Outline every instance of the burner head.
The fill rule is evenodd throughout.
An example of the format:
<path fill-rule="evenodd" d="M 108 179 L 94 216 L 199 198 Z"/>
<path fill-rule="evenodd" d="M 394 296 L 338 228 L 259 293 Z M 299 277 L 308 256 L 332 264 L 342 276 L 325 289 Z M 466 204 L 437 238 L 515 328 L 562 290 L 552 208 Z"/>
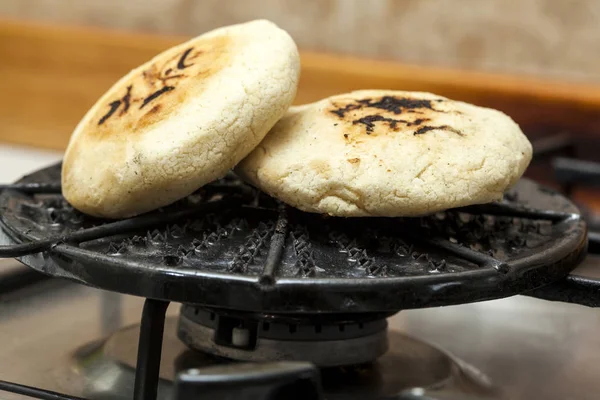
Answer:
<path fill-rule="evenodd" d="M 211 354 L 235 360 L 254 361 L 307 361 L 321 367 L 355 365 L 373 361 L 385 353 L 388 347 L 386 314 L 342 315 L 304 315 L 297 317 L 234 312 L 223 310 L 214 310 L 184 305 L 181 311 L 178 329 L 178 337 L 189 347 Z"/>
<path fill-rule="evenodd" d="M 502 203 L 468 207 L 421 218 L 333 218 L 301 212 L 283 205 L 242 183 L 234 176 L 228 176 L 179 202 L 156 212 L 117 222 L 89 218 L 72 209 L 59 194 L 34 194 L 11 190 L 0 192 L 0 241 L 9 244 L 24 243 L 14 248 L 31 253 L 19 259 L 40 272 L 101 288 L 135 295 L 209 307 L 275 314 L 351 313 L 356 314 L 455 304 L 509 296 L 537 288 L 566 276 L 585 255 L 587 229 L 570 200 L 526 180 L 519 182 Z M 50 187 L 60 182 L 60 165 L 27 176 L 20 182 L 30 187 Z"/>
<path fill-rule="evenodd" d="M 491 384 L 488 378 L 471 366 L 435 347 L 392 330 L 388 335 L 389 351 L 372 363 L 341 367 L 319 368 L 325 398 L 329 400 L 376 400 L 396 398 L 400 392 L 416 387 L 441 391 L 440 395 L 446 391 L 460 395 L 480 394 L 487 399 L 495 399 L 498 392 Z M 105 340 L 83 346 L 73 353 L 71 363 L 56 373 L 56 383 L 66 385 L 60 390 L 71 390 L 74 395 L 94 399 L 131 399 L 133 394 L 133 384 L 137 354 L 136 342 L 139 335 L 139 324 L 119 330 Z M 176 336 L 178 323 L 174 316 L 166 319 L 158 393 L 158 399 L 173 399 L 174 383 L 180 374 L 192 370 L 200 376 L 208 377 L 218 367 L 225 382 L 232 382 L 231 375 L 240 375 L 246 364 L 187 348 Z M 253 363 L 253 373 L 262 374 L 267 363 Z M 210 391 L 201 387 L 197 390 L 204 395 Z M 236 382 L 239 386 L 243 386 L 244 382 Z M 222 398 L 218 396 L 208 398 Z"/>

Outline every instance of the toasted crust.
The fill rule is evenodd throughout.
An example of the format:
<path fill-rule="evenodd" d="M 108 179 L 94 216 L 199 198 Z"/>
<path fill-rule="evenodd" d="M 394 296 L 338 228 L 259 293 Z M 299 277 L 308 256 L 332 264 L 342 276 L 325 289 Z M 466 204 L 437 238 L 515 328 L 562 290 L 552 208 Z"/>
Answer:
<path fill-rule="evenodd" d="M 63 195 L 76 208 L 88 214 L 109 218 L 129 217 L 166 205 L 186 196 L 205 184 L 223 175 L 251 151 L 289 107 L 295 95 L 300 70 L 298 50 L 290 36 L 270 22 L 261 20 L 214 30 L 164 52 L 124 76 L 89 110 L 74 131 L 64 158 L 62 179 Z"/>
<path fill-rule="evenodd" d="M 392 91 L 358 91 L 331 97 L 315 103 L 291 108 L 253 152 L 238 165 L 236 171 L 248 181 L 273 196 L 304 211 L 347 217 L 370 216 L 420 216 L 455 207 L 484 203 L 500 199 L 505 191 L 519 179 L 531 160 L 532 146 L 516 124 L 503 113 L 427 93 Z"/>

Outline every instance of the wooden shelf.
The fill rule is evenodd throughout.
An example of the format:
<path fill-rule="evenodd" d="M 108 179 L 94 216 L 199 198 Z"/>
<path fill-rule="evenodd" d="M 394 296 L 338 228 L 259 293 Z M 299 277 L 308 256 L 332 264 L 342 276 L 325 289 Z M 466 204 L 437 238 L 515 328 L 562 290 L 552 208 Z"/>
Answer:
<path fill-rule="evenodd" d="M 109 32 L 97 29 L 51 26 L 11 21 L 0 21 L 0 141 L 57 149 L 65 147 L 72 130 L 84 113 L 109 86 L 130 69 L 149 59 L 157 53 L 187 38 L 181 37 L 169 37 L 121 32 Z M 485 106 L 497 108 L 512 116 L 529 135 L 566 130 L 589 136 L 600 129 L 600 87 L 573 83 L 551 82 L 528 77 L 500 76 L 486 73 L 410 66 L 392 62 L 360 59 L 351 57 L 302 51 L 302 75 L 296 103 L 310 102 L 329 95 L 357 89 L 378 88 L 428 91 Z"/>

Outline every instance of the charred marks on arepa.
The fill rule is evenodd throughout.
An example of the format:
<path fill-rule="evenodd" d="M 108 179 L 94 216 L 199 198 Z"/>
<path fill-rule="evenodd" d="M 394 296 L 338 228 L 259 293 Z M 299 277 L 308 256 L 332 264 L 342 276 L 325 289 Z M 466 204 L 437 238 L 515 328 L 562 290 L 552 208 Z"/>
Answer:
<path fill-rule="evenodd" d="M 424 134 L 430 131 L 435 130 L 444 130 L 452 132 L 460 136 L 464 136 L 464 134 L 458 130 L 454 128 L 447 125 L 442 125 L 440 126 L 424 126 L 416 130 L 413 134 L 413 135 L 417 135 Z"/>
<path fill-rule="evenodd" d="M 358 100 L 357 102 L 364 105 L 369 108 L 375 108 L 391 112 L 397 115 L 407 112 L 420 113 L 425 109 L 436 111 L 433 107 L 434 102 L 438 103 L 444 101 L 440 99 L 431 100 L 427 99 L 402 98 L 390 96 L 385 96 L 376 102 L 372 99 L 366 99 Z"/>
<path fill-rule="evenodd" d="M 193 49 L 193 47 L 190 47 L 184 51 L 180 57 L 178 62 L 177 65 L 177 69 L 182 70 L 187 68 L 192 65 L 185 65 L 186 58 L 187 58 Z"/>
<path fill-rule="evenodd" d="M 131 93 L 132 85 L 129 85 L 126 90 L 126 94 L 120 99 L 113 101 L 108 105 L 109 109 L 107 113 L 100 118 L 98 125 L 102 124 L 109 118 L 119 109 L 122 104 L 123 106 L 119 115 L 123 115 L 128 110 L 130 105 Z"/>
<path fill-rule="evenodd" d="M 122 106 L 119 116 L 124 115 L 129 109 L 132 102 L 141 102 L 139 109 L 143 108 L 148 104 L 162 95 L 171 91 L 177 87 L 173 84 L 169 84 L 166 82 L 185 77 L 183 73 L 171 75 L 174 69 L 170 64 L 175 60 L 177 60 L 175 68 L 178 70 L 183 70 L 193 65 L 188 59 L 195 47 L 190 47 L 181 53 L 174 56 L 167 60 L 161 68 L 157 68 L 154 64 L 149 68 L 142 72 L 142 76 L 145 86 L 156 87 L 158 82 L 159 88 L 144 96 L 140 97 L 132 98 L 133 83 L 129 85 L 126 90 L 126 94 L 120 99 L 109 102 L 109 111 L 99 119 L 98 125 L 101 125 L 114 115 L 117 110 Z"/>
<path fill-rule="evenodd" d="M 165 86 L 160 89 L 154 92 L 145 98 L 139 108 L 141 109 L 147 105 L 148 103 L 157 98 L 165 93 L 166 93 L 175 89 L 175 87 L 173 86 Z"/>
<path fill-rule="evenodd" d="M 334 109 L 330 110 L 331 113 L 335 114 L 341 118 L 343 118 L 351 111 L 371 108 L 390 112 L 396 115 L 409 113 L 416 114 L 422 114 L 423 110 L 427 110 L 441 112 L 433 107 L 434 102 L 438 103 L 444 101 L 440 99 L 431 100 L 427 99 L 420 99 L 406 98 L 391 96 L 384 96 L 377 100 L 371 98 L 356 100 L 342 107 L 338 105 L 334 104 Z"/>
<path fill-rule="evenodd" d="M 369 115 L 352 121 L 353 125 L 361 124 L 365 125 L 367 134 L 369 134 L 374 130 L 376 122 L 387 122 L 392 129 L 395 130 L 398 123 L 404 123 L 407 121 L 390 118 L 384 117 L 380 115 Z"/>
<path fill-rule="evenodd" d="M 379 98 L 368 98 L 357 100 L 353 100 L 349 103 L 342 105 L 333 102 L 333 108 L 327 111 L 356 126 L 364 126 L 366 135 L 372 135 L 378 123 L 386 124 L 394 132 L 402 127 L 416 127 L 414 135 L 424 134 L 432 130 L 446 130 L 464 136 L 460 131 L 446 125 L 432 126 L 424 124 L 432 120 L 427 115 L 447 112 L 434 107 L 446 99 L 421 99 L 392 96 L 383 96 Z M 346 139 L 349 135 L 343 134 Z"/>
<path fill-rule="evenodd" d="M 365 126 L 367 134 L 371 134 L 375 127 L 375 122 L 387 122 L 392 130 L 396 130 L 399 124 L 403 124 L 409 127 L 418 125 L 431 120 L 428 118 L 418 118 L 413 121 L 409 121 L 401 119 L 396 119 L 384 117 L 380 115 L 369 115 L 352 121 L 353 125 L 361 124 Z"/>
<path fill-rule="evenodd" d="M 133 85 L 129 85 L 126 90 L 126 94 L 122 97 L 121 101 L 123 102 L 123 108 L 120 113 L 120 115 L 122 115 L 127 112 L 130 106 L 131 94 L 131 92 Z"/>
<path fill-rule="evenodd" d="M 195 65 L 194 60 L 205 52 L 194 47 L 189 47 L 183 51 L 175 53 L 174 55 L 163 61 L 161 65 L 153 64 L 141 72 L 140 76 L 132 79 L 132 83 L 126 87 L 126 92 L 121 98 L 111 101 L 107 104 L 108 110 L 102 115 L 98 119 L 97 125 L 102 125 L 114 116 L 121 116 L 125 115 L 133 104 L 140 104 L 137 108 L 141 110 L 158 98 L 176 89 L 179 81 L 187 76 L 183 71 Z M 161 108 L 153 107 L 154 113 Z"/>
<path fill-rule="evenodd" d="M 122 102 L 121 100 L 116 100 L 109 103 L 109 109 L 107 113 L 101 117 L 97 125 L 101 125 L 109 118 L 115 113 L 120 106 Z"/>

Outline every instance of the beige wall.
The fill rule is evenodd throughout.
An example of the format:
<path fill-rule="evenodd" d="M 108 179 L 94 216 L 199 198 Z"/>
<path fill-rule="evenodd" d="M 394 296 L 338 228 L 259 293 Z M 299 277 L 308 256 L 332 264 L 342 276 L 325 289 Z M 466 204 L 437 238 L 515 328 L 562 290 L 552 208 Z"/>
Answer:
<path fill-rule="evenodd" d="M 540 74 L 578 80 L 600 81 L 600 0 L 197 0 L 0 0 L 0 15 L 5 16 L 142 31 L 189 34 L 194 35 L 218 26 L 258 18 L 271 19 L 290 32 L 301 47 L 382 58 L 391 58 L 410 63 L 440 65 L 518 73 Z"/>

